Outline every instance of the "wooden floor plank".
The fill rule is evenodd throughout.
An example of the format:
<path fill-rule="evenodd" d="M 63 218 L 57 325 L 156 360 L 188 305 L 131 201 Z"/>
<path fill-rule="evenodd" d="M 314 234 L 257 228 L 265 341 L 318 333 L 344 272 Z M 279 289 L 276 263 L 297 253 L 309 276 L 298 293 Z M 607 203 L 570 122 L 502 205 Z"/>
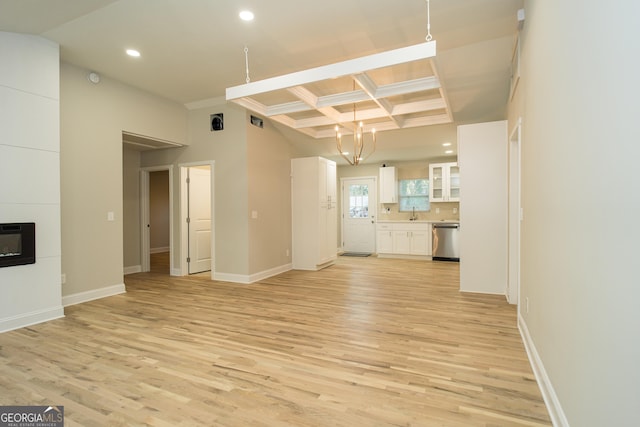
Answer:
<path fill-rule="evenodd" d="M 516 310 L 500 296 L 459 293 L 459 264 L 452 263 L 370 258 L 340 258 L 337 264 L 318 272 L 290 271 L 248 286 L 209 280 L 209 273 L 180 278 L 168 277 L 168 257 L 164 254 L 153 254 L 152 272 L 129 275 L 125 278 L 128 293 L 66 308 L 66 318 L 0 334 L 0 405 L 64 405 L 67 425 L 177 426 L 181 425 L 258 426 L 537 426 L 551 425 L 516 326 Z"/>

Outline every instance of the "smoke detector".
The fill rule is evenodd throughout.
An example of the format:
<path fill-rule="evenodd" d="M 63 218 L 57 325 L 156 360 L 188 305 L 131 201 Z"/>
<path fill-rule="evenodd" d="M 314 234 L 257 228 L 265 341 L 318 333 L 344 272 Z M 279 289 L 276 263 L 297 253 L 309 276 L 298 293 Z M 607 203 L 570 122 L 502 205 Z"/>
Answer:
<path fill-rule="evenodd" d="M 98 84 L 100 81 L 100 75 L 94 72 L 90 72 L 87 77 L 90 82 L 96 84 Z"/>

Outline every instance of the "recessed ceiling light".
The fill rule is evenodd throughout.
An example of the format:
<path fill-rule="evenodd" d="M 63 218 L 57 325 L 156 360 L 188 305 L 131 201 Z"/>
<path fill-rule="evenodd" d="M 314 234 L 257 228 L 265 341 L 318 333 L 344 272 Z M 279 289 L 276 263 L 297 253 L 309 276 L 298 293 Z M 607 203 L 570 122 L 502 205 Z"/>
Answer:
<path fill-rule="evenodd" d="M 445 154 L 452 154 L 453 152 L 453 150 L 447 150 L 446 149 Z"/>
<path fill-rule="evenodd" d="M 446 142 L 441 145 L 445 147 L 451 146 L 451 143 L 450 142 Z"/>
<path fill-rule="evenodd" d="M 254 15 L 252 12 L 247 10 L 244 10 L 239 13 L 240 18 L 244 21 L 251 21 L 254 19 Z"/>
<path fill-rule="evenodd" d="M 134 49 L 127 49 L 126 51 L 127 55 L 134 57 L 139 57 L 141 56 L 140 52 Z"/>

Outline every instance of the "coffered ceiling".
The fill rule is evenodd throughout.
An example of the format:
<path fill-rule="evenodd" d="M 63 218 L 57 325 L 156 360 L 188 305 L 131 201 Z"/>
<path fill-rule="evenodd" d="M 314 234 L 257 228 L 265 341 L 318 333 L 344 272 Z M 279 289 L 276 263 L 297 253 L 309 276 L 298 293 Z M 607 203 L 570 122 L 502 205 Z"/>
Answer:
<path fill-rule="evenodd" d="M 244 47 L 248 48 L 249 72 L 253 82 L 424 43 L 426 34 L 426 0 L 268 0 L 0 0 L 0 30 L 42 35 L 61 44 L 61 60 L 191 107 L 225 101 L 225 89 L 245 84 L 246 75 Z M 436 57 L 295 87 L 276 93 L 266 93 L 252 97 L 252 109 L 274 121 L 294 128 L 303 139 L 332 137 L 335 122 L 352 118 L 354 106 L 370 126 L 382 131 L 451 122 L 458 123 L 505 119 L 509 88 L 511 55 L 517 29 L 516 11 L 523 7 L 524 0 L 431 0 L 431 32 L 437 44 Z M 238 18 L 239 10 L 247 8 L 255 13 L 255 21 L 245 23 Z M 331 109 L 320 113 L 309 104 L 324 100 Z M 141 58 L 129 58 L 124 52 L 128 47 L 141 51 Z M 337 98 L 342 93 L 341 102 L 328 103 Z"/>

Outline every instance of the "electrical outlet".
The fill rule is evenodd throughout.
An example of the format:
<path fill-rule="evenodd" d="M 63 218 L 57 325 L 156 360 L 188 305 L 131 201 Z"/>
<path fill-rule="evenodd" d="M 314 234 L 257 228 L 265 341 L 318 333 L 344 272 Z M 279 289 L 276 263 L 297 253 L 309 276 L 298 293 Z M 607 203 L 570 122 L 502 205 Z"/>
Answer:
<path fill-rule="evenodd" d="M 436 214 L 439 214 L 440 212 L 440 208 L 436 208 Z"/>
<path fill-rule="evenodd" d="M 290 250 L 288 249 L 286 249 L 286 255 L 287 257 L 290 256 Z"/>
<path fill-rule="evenodd" d="M 61 276 L 61 284 L 63 284 L 63 286 L 66 282 L 66 274 L 62 273 Z"/>
<path fill-rule="evenodd" d="M 529 299 L 527 296 L 525 299 L 525 313 L 529 314 Z"/>
<path fill-rule="evenodd" d="M 457 214 L 458 210 L 455 206 L 453 209 L 453 214 Z"/>

